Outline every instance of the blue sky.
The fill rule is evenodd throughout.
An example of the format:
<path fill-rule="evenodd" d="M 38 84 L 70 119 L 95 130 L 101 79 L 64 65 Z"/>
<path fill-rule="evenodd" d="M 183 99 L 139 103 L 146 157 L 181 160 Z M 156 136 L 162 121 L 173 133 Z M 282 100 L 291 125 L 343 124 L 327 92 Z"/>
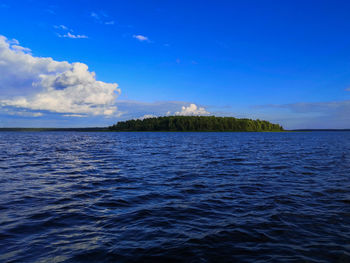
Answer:
<path fill-rule="evenodd" d="M 106 126 L 125 119 L 167 115 L 209 115 L 258 118 L 280 123 L 286 128 L 350 128 L 350 1 L 95 1 L 18 1 L 0 0 L 0 94 L 0 127 L 59 127 Z M 52 58 L 50 63 L 44 58 Z"/>

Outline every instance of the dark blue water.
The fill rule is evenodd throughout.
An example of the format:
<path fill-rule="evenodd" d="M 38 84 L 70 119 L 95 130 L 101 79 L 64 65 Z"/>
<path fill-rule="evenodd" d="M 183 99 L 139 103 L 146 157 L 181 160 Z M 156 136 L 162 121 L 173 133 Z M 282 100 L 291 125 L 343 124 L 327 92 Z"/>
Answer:
<path fill-rule="evenodd" d="M 350 132 L 270 133 L 144 133 L 2 132 L 0 136 L 0 262 L 282 262 L 350 262 Z"/>

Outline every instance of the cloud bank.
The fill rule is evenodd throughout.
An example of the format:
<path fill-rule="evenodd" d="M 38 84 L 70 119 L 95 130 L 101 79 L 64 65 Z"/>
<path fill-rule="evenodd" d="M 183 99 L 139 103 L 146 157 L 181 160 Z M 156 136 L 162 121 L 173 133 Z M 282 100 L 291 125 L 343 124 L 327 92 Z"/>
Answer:
<path fill-rule="evenodd" d="M 264 118 L 281 124 L 288 129 L 311 129 L 315 128 L 326 129 L 330 128 L 335 129 L 346 129 L 350 128 L 350 102 L 348 99 L 343 101 L 317 102 L 306 102 L 289 104 L 273 105 L 265 105 L 254 107 L 259 112 L 255 112 L 254 116 L 264 119 Z"/>
<path fill-rule="evenodd" d="M 51 58 L 36 57 L 29 53 L 29 49 L 20 46 L 17 40 L 9 40 L 5 37 L 0 35 L 0 106 L 7 107 L 13 107 L 38 111 L 46 111 L 58 113 L 71 114 L 100 115 L 110 116 L 116 114 L 117 108 L 115 105 L 115 101 L 120 91 L 117 83 L 107 83 L 96 80 L 95 72 L 90 72 L 87 65 L 82 63 L 76 63 L 60 62 L 56 61 Z"/>

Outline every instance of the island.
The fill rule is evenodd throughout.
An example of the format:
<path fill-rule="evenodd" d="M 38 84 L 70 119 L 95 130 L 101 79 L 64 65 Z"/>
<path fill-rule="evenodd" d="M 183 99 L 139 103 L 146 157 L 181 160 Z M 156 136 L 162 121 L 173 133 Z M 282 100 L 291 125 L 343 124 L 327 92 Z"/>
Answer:
<path fill-rule="evenodd" d="M 163 117 L 159 117 L 121 121 L 107 128 L 111 131 L 160 131 L 203 132 L 260 132 L 267 131 L 271 132 L 280 131 L 284 131 L 283 127 L 278 124 L 274 124 L 264 120 L 255 120 L 243 118 L 208 116 L 167 116 Z"/>

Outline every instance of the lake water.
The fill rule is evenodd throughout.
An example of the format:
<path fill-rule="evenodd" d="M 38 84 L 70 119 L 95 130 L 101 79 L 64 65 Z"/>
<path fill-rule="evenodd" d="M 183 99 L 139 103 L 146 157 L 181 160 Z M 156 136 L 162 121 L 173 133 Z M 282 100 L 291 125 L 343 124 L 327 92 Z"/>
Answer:
<path fill-rule="evenodd" d="M 95 133 L 73 132 L 0 132 L 0 262 L 267 262 L 350 262 L 350 132 L 242 133 Z"/>

